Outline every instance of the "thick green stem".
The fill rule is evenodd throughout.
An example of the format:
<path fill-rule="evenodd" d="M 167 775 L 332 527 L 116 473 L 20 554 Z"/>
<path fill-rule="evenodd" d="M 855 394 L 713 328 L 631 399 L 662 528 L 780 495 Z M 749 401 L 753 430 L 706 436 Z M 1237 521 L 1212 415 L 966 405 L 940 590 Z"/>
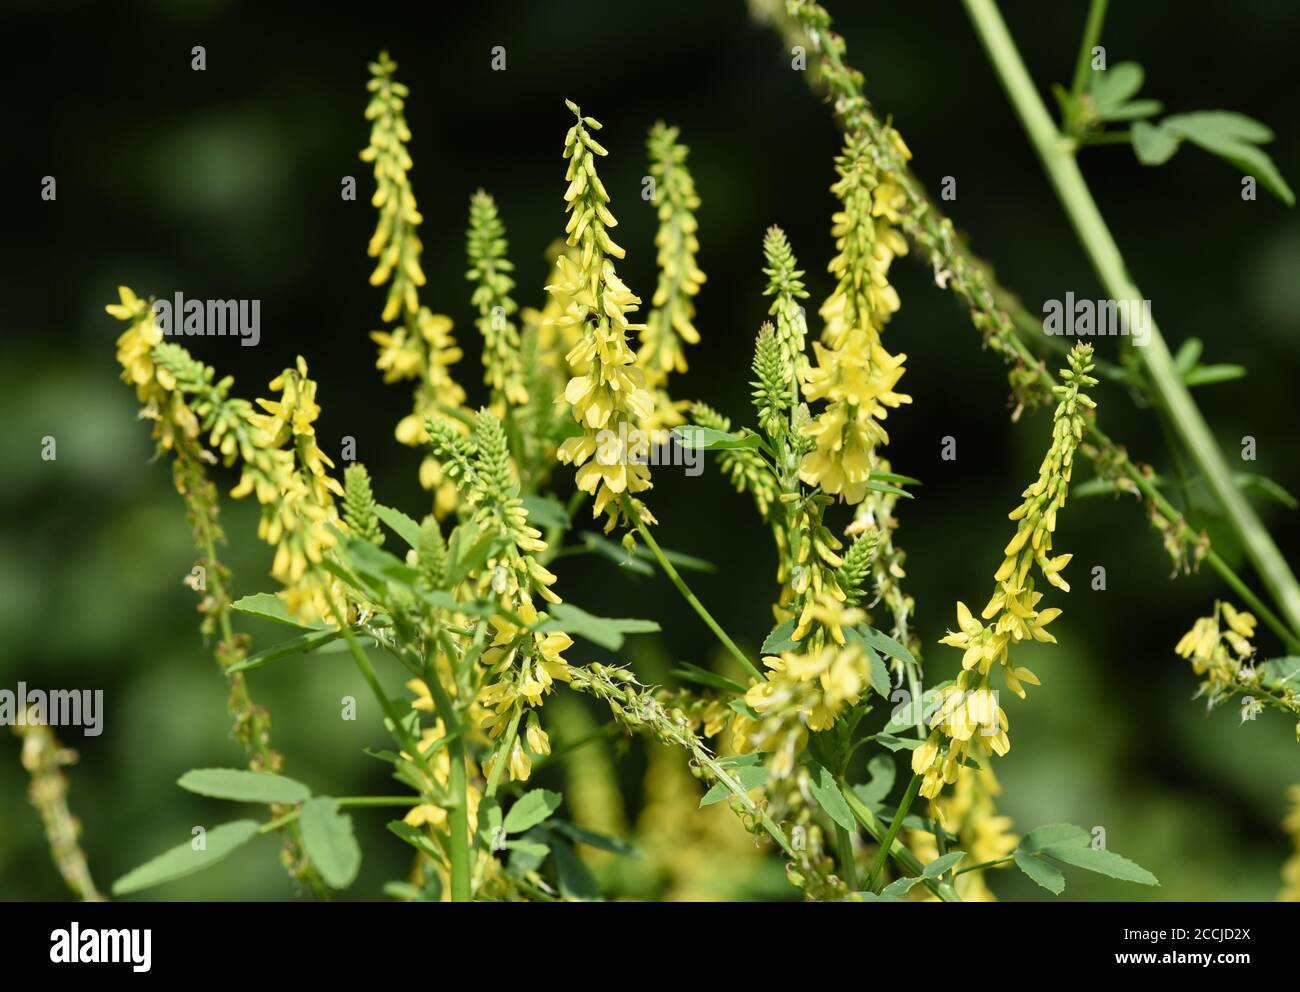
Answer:
<path fill-rule="evenodd" d="M 835 828 L 839 858 L 843 875 L 843 879 L 851 891 L 859 891 L 859 878 L 856 863 L 851 832 L 837 822 Z"/>
<path fill-rule="evenodd" d="M 920 776 L 913 775 L 908 785 L 871 866 L 866 885 L 868 891 L 875 891 L 877 881 L 908 811 L 920 788 L 922 780 Z"/>
<path fill-rule="evenodd" d="M 1120 251 L 1093 198 L 1073 153 L 1073 142 L 1059 133 L 1036 89 L 994 0 L 964 0 L 965 6 L 1004 87 L 1103 286 L 1115 301 L 1141 307 L 1144 297 L 1127 272 Z M 1300 585 L 1255 511 L 1241 493 L 1210 430 L 1177 371 L 1167 345 L 1154 320 L 1150 320 L 1147 346 L 1136 348 L 1159 400 L 1169 412 L 1178 434 L 1240 538 L 1249 557 L 1292 629 L 1300 630 Z"/>
<path fill-rule="evenodd" d="M 427 665 L 428 671 L 426 677 L 434 704 L 450 738 L 448 748 L 450 763 L 449 785 L 454 804 L 449 811 L 451 886 L 451 897 L 453 902 L 467 902 L 471 900 L 470 875 L 468 804 L 467 798 L 468 788 L 464 735 L 453 704 L 438 676 L 432 658 Z"/>
<path fill-rule="evenodd" d="M 759 668 L 750 661 L 697 598 L 662 551 L 657 542 L 636 511 L 630 500 L 624 497 L 622 504 L 624 512 L 634 524 L 664 572 L 683 597 L 706 623 L 720 641 L 749 674 L 760 681 L 765 681 L 766 677 Z"/>

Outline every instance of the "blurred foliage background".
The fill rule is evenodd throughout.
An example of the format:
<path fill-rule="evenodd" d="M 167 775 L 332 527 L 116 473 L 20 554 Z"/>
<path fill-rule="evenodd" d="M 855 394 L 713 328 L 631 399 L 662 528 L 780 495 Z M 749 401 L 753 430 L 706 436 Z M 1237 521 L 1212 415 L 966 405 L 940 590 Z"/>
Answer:
<path fill-rule="evenodd" d="M 392 438 L 410 392 L 382 384 L 372 365 L 381 294 L 367 286 L 372 180 L 363 162 L 366 62 L 387 46 L 412 92 L 408 109 L 431 307 L 453 317 L 468 354 L 458 373 L 474 401 L 483 396 L 462 253 L 468 196 L 481 185 L 497 196 L 526 306 L 541 304 L 546 245 L 562 231 L 564 97 L 605 123 L 606 178 L 629 257 L 619 273 L 648 301 L 654 282 L 653 209 L 640 199 L 646 129 L 659 117 L 681 126 L 701 197 L 701 342 L 673 390 L 747 419 L 750 343 L 765 313 L 760 241 L 768 224 L 783 224 L 806 270 L 815 305 L 829 290 L 832 159 L 841 139 L 775 36 L 751 24 L 741 0 L 617 5 L 591 0 L 376 7 L 359 13 L 250 2 L 136 2 L 108 5 L 54 0 L 6 4 L 7 63 L 22 99 L 10 99 L 9 145 L 0 377 L 0 687 L 105 689 L 104 735 L 63 734 L 82 757 L 69 776 L 91 866 L 100 887 L 203 825 L 243 815 L 173 785 L 187 768 L 242 764 L 229 730 L 222 680 L 197 633 L 194 594 L 181 584 L 195 560 L 182 510 L 113 360 L 118 324 L 102 312 L 120 281 L 145 294 L 261 298 L 262 344 L 186 339 L 251 397 L 300 352 L 320 382 L 322 446 L 332 455 L 350 434 L 384 501 L 419 516 L 418 455 Z M 1110 845 L 1158 874 L 1154 891 L 1071 872 L 1067 898 L 1271 899 L 1288 846 L 1279 829 L 1285 784 L 1300 780 L 1295 728 L 1272 712 L 1243 727 L 1233 706 L 1208 717 L 1172 644 L 1224 591 L 1210 573 L 1169 580 L 1170 563 L 1135 500 L 1101 498 L 1071 505 L 1056 543 L 1076 555 L 1055 648 L 1023 652 L 1044 683 L 1025 703 L 1010 699 L 1013 751 L 996 766 L 1006 788 L 1001 803 L 1021 831 L 1060 819 L 1105 828 Z M 1229 453 L 1247 433 L 1258 439 L 1257 470 L 1300 492 L 1295 442 L 1300 223 L 1271 197 L 1243 203 L 1233 169 L 1191 149 L 1154 171 L 1120 147 L 1085 150 L 1083 167 L 1172 346 L 1199 335 L 1209 360 L 1246 363 L 1249 378 L 1196 393 Z M 904 384 L 915 403 L 889 418 L 894 466 L 926 483 L 900 516 L 930 681 L 950 677 L 960 657 L 934 642 L 954 620 L 955 599 L 982 599 L 1011 530 L 1005 516 L 1035 472 L 1051 430 L 1045 413 L 1010 422 L 1003 368 L 924 266 L 899 262 L 893 273 L 904 304 L 887 335 L 910 359 Z M 878 110 L 894 117 L 929 188 L 956 177 L 949 213 L 1034 311 L 1045 298 L 1101 293 L 957 3 L 830 4 Z M 1280 130 L 1270 153 L 1293 184 L 1299 176 L 1292 41 L 1300 27 L 1300 6 L 1257 0 L 1225 9 L 1205 2 L 1115 4 L 1103 39 L 1112 62 L 1137 58 L 1166 110 L 1241 110 Z M 788 897 L 793 893 L 721 805 L 697 821 L 685 765 L 613 736 L 583 749 L 569 776 L 597 807 L 615 797 L 647 857 L 603 869 L 614 893 L 644 897 Z M 251 691 L 271 710 L 286 772 L 325 794 L 391 793 L 383 767 L 360 750 L 385 744 L 380 718 L 344 655 L 321 655 L 255 672 Z M 754 650 L 771 625 L 774 553 L 750 505 L 710 468 L 700 479 L 660 469 L 651 498 L 663 544 L 717 563 L 692 583 L 726 628 Z M 664 634 L 631 640 L 622 659 L 656 682 L 676 660 L 724 666 L 706 630 L 660 576 L 637 576 L 604 559 L 574 556 L 556 562 L 564 597 L 598 613 L 659 618 Z M 65 896 L 25 793 L 17 738 L 0 737 L 0 898 L 53 900 Z M 1069 78 L 1087 4 L 1005 3 L 1003 9 L 1040 86 Z M 291 898 L 266 837 L 216 870 L 157 889 L 157 898 Z M 1137 456 L 1167 469 L 1157 420 L 1114 386 L 1101 387 L 1101 423 Z M 356 813 L 366 860 L 351 897 L 377 898 L 383 880 L 404 876 L 407 850 L 383 830 L 388 810 Z M 225 504 L 237 595 L 271 588 L 269 549 L 255 541 L 255 507 Z M 1300 547 L 1295 513 L 1260 505 L 1285 554 Z M 1003 898 L 1043 895 L 1016 873 L 997 873 L 990 883 Z M 1204 506 L 1191 509 L 1232 561 L 1236 548 Z M 341 696 L 359 699 L 358 721 L 339 720 Z M 567 724 L 599 717 L 571 697 Z M 207 71 L 190 71 L 191 46 L 206 46 Z M 942 436 L 957 437 L 957 461 L 939 459 Z M 358 200 L 340 200 L 340 180 L 357 176 Z M 42 436 L 57 438 L 57 461 L 40 460 Z M 489 70 L 494 45 L 506 46 L 507 71 Z M 39 199 L 44 175 L 57 177 L 57 201 Z M 1090 590 L 1092 566 L 1106 566 L 1107 590 Z M 567 787 L 559 767 L 541 773 L 541 784 Z M 606 656 L 580 641 L 573 663 Z M 248 625 L 258 646 L 278 634 Z M 1281 653 L 1265 629 L 1261 650 Z"/>

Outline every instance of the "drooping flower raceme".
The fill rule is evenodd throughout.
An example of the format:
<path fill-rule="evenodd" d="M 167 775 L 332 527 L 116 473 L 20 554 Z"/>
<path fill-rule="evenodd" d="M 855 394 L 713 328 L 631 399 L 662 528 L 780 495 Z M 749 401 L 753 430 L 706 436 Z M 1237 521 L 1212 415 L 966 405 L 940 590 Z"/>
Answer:
<path fill-rule="evenodd" d="M 977 620 L 964 603 L 957 603 L 958 629 L 941 639 L 942 643 L 963 649 L 962 670 L 956 681 L 943 688 L 930 723 L 932 731 L 925 743 L 913 751 L 912 771 L 925 777 L 920 794 L 934 799 L 946 783 L 954 783 L 967 755 L 1005 754 L 1010 748 L 1007 716 L 998 704 L 989 674 L 996 664 L 1008 689 L 1024 698 L 1023 683 L 1040 684 L 1030 669 L 1013 665 L 1009 648 L 1027 639 L 1055 643 L 1046 627 L 1062 612 L 1058 608 L 1039 608 L 1043 594 L 1037 591 L 1030 570 L 1033 565 L 1050 584 L 1066 592 L 1070 588 L 1060 574 L 1071 555 L 1051 556 L 1058 514 L 1066 503 L 1075 453 L 1094 402 L 1083 390 L 1098 381 L 1087 373 L 1092 370 L 1092 346 L 1080 343 L 1073 349 L 1056 390 L 1059 400 L 1054 416 L 1052 445 L 1040 466 L 1038 479 L 1023 492 L 1024 501 L 1008 516 L 1018 522 L 1017 533 L 1004 549 L 1005 559 L 995 574 L 996 589 Z"/>

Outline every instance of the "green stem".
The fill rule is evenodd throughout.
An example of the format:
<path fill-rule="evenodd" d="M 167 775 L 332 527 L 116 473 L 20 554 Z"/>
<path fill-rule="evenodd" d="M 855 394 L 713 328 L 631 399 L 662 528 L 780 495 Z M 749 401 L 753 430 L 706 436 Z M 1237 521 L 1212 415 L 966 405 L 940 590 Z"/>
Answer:
<path fill-rule="evenodd" d="M 1072 142 L 1059 133 L 1036 89 L 994 0 L 964 0 L 966 9 L 1092 265 L 1109 295 L 1116 301 L 1142 305 L 1143 296 L 1129 276 L 1120 251 L 1093 198 L 1072 151 Z M 1180 377 L 1161 332 L 1152 319 L 1147 346 L 1137 349 L 1158 397 L 1173 418 L 1175 428 L 1241 540 L 1247 554 L 1292 629 L 1300 630 L 1300 584 L 1256 513 L 1238 489 L 1212 433 Z"/>
<path fill-rule="evenodd" d="M 451 897 L 453 902 L 467 902 L 471 900 L 470 882 L 469 829 L 467 791 L 466 754 L 461 725 L 451 700 L 437 673 L 435 663 L 430 659 L 427 664 L 426 679 L 436 708 L 449 735 L 454 734 L 448 747 L 450 763 L 449 785 L 454 804 L 449 811 L 451 883 Z"/>
<path fill-rule="evenodd" d="M 896 839 L 887 846 L 883 844 L 887 829 L 869 808 L 849 788 L 842 788 L 842 792 L 854 816 L 867 832 L 882 845 L 882 850 L 888 850 L 891 857 L 907 872 L 912 876 L 923 876 L 924 867 L 906 846 Z M 962 900 L 952 885 L 933 878 L 922 877 L 922 882 L 941 900 L 947 902 L 961 902 Z"/>
<path fill-rule="evenodd" d="M 665 555 L 628 498 L 623 496 L 622 503 L 623 511 L 634 524 L 664 572 L 683 597 L 706 623 L 720 641 L 749 674 L 760 681 L 765 681 L 766 677 L 759 668 L 750 661 L 697 598 Z"/>
<path fill-rule="evenodd" d="M 1077 99 L 1082 93 L 1086 86 L 1092 55 L 1092 50 L 1098 42 L 1108 6 L 1108 0 L 1092 0 L 1089 10 L 1077 57 L 1071 92 Z"/>
<path fill-rule="evenodd" d="M 517 736 L 518 728 L 523 712 L 522 704 L 517 704 L 513 715 L 493 761 L 491 772 L 488 778 L 484 798 L 489 799 L 495 795 L 501 778 L 502 771 L 509 759 L 509 755 Z"/>
<path fill-rule="evenodd" d="M 968 872 L 986 869 L 1007 863 L 1013 860 L 1013 855 L 1008 855 L 1003 857 L 964 867 L 954 872 L 954 877 L 959 876 Z"/>
<path fill-rule="evenodd" d="M 908 785 L 871 866 L 866 884 L 867 890 L 874 892 L 886 859 L 889 855 L 909 809 L 919 791 L 922 781 L 921 776 L 914 774 Z"/>
<path fill-rule="evenodd" d="M 851 833 L 837 821 L 835 828 L 839 857 L 844 880 L 850 891 L 856 892 L 860 890 L 859 874 L 857 869 Z"/>

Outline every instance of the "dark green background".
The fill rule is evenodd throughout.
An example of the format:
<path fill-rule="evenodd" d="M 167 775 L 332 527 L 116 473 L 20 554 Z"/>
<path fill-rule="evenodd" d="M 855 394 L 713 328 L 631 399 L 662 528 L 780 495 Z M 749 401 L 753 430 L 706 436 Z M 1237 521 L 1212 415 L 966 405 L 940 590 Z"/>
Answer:
<path fill-rule="evenodd" d="M 363 162 L 366 61 L 388 46 L 412 92 L 408 110 L 431 308 L 451 315 L 469 355 L 457 370 L 475 402 L 483 396 L 462 255 L 467 198 L 480 184 L 498 197 L 526 305 L 541 304 L 545 247 L 562 229 L 564 97 L 604 122 L 605 177 L 628 255 L 619 272 L 647 301 L 654 287 L 653 210 L 639 198 L 646 130 L 658 117 L 681 126 L 700 194 L 701 342 L 672 390 L 745 418 L 750 343 L 765 312 L 760 242 L 769 223 L 787 228 L 817 303 L 828 291 L 831 162 L 840 137 L 773 34 L 750 24 L 742 2 L 564 2 L 352 7 L 251 3 L 16 3 L 3 13 L 8 77 L 0 433 L 0 686 L 104 688 L 107 712 L 103 737 L 67 739 L 83 756 L 70 778 L 92 868 L 102 886 L 191 830 L 239 814 L 174 787 L 188 767 L 238 764 L 219 678 L 195 631 L 194 595 L 180 584 L 195 559 L 180 505 L 113 360 L 118 324 L 102 312 L 122 281 L 143 294 L 261 298 L 261 347 L 212 338 L 191 345 L 251 397 L 300 352 L 320 382 L 320 441 L 331 454 L 351 434 L 385 501 L 420 514 L 416 453 L 395 443 L 391 428 L 410 406 L 407 386 L 385 387 L 372 367 L 381 293 L 367 286 L 372 181 Z M 1069 898 L 1271 899 L 1288 846 L 1279 829 L 1285 785 L 1300 779 L 1293 725 L 1273 713 L 1242 727 L 1232 707 L 1207 718 L 1172 644 L 1223 590 L 1209 573 L 1169 581 L 1169 561 L 1133 499 L 1076 502 L 1064 516 L 1056 544 L 1076 554 L 1056 647 L 1022 652 L 1045 685 L 1008 705 L 1014 750 L 997 766 L 1007 788 L 1002 804 L 1021 830 L 1062 819 L 1107 829 L 1109 845 L 1155 871 L 1164 885 L 1153 891 L 1071 873 Z M 1249 378 L 1196 393 L 1232 459 L 1244 434 L 1258 438 L 1258 470 L 1300 491 L 1294 444 L 1300 233 L 1294 214 L 1267 196 L 1246 204 L 1232 168 L 1191 148 L 1155 171 L 1121 147 L 1086 150 L 1083 169 L 1171 345 L 1199 335 L 1209 360 L 1246 363 Z M 901 260 L 892 272 L 903 302 L 886 342 L 910 356 L 904 385 L 915 403 L 889 418 L 894 465 L 926 483 L 901 515 L 930 677 L 947 678 L 959 656 L 934 642 L 954 620 L 954 600 L 983 601 L 1011 528 L 1005 517 L 1035 472 L 1050 431 L 1044 414 L 1009 423 L 1003 367 L 924 267 Z M 894 117 L 932 191 L 946 175 L 958 180 L 949 213 L 1034 311 L 1045 298 L 1102 294 L 957 3 L 831 3 L 877 109 Z M 1300 7 L 1258 1 L 1231 6 L 1206 3 L 1115 4 L 1103 39 L 1112 63 L 1137 58 L 1166 110 L 1240 109 L 1280 131 L 1271 153 L 1293 184 L 1298 179 L 1293 45 Z M 324 793 L 390 792 L 383 767 L 359 752 L 385 743 L 379 719 L 343 655 L 326 655 L 258 672 L 252 689 L 271 708 L 287 771 Z M 716 561 L 719 571 L 692 581 L 724 625 L 754 649 L 769 627 L 774 553 L 749 504 L 711 470 L 699 480 L 661 469 L 651 498 L 665 545 Z M 709 664 L 717 653 L 706 630 L 659 577 L 637 581 L 603 560 L 575 557 L 556 564 L 564 597 L 598 613 L 660 618 L 662 644 L 630 645 L 630 652 Z M 16 737 L 0 737 L 0 898 L 63 897 L 24 787 Z M 1008 21 L 1040 86 L 1069 78 L 1086 5 L 1006 2 Z M 292 890 L 265 838 L 218 870 L 156 890 L 161 898 L 287 898 Z M 1102 425 L 1140 457 L 1167 468 L 1156 418 L 1110 386 L 1099 391 Z M 384 811 L 357 814 L 367 863 L 351 895 L 371 898 L 405 867 L 405 849 L 383 831 Z M 226 504 L 237 594 L 269 588 L 270 550 L 254 541 L 255 508 Z M 1294 513 L 1260 505 L 1285 554 L 1298 547 Z M 1043 892 L 1004 872 L 993 883 L 1004 897 Z M 626 760 L 629 803 L 638 802 L 640 751 Z M 362 700 L 357 723 L 337 719 L 343 694 Z M 939 460 L 941 436 L 958 438 L 957 462 Z M 342 176 L 358 177 L 359 200 L 340 201 Z M 191 46 L 207 47 L 207 71 L 190 71 Z M 489 71 L 492 46 L 506 46 L 508 70 Z M 42 436 L 57 437 L 58 461 L 39 459 Z M 39 200 L 44 175 L 58 178 L 57 202 Z M 1107 567 L 1108 590 L 1090 591 L 1092 566 Z M 572 662 L 605 655 L 582 642 Z"/>

